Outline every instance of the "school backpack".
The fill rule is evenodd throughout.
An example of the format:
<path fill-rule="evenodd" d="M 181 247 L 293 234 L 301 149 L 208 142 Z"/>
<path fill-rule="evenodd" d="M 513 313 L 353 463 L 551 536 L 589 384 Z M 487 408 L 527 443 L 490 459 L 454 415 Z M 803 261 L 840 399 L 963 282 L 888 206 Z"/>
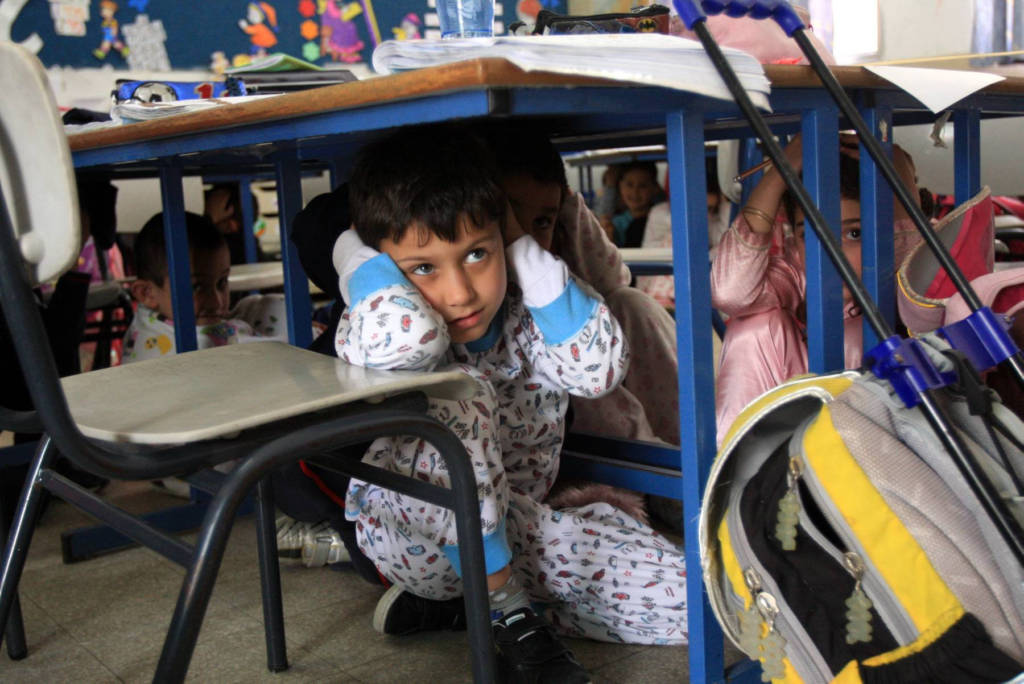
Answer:
<path fill-rule="evenodd" d="M 846 372 L 793 379 L 758 398 L 734 422 L 713 465 L 702 506 L 699 528 L 703 571 L 711 605 L 726 635 L 746 654 L 761 663 L 764 682 L 1006 682 L 1024 671 L 1024 572 L 919 410 L 905 408 L 890 384 L 868 373 Z M 947 415 L 1018 521 L 1023 521 L 1024 426 L 940 338 L 919 337 L 941 372 L 960 380 L 935 394 Z"/>

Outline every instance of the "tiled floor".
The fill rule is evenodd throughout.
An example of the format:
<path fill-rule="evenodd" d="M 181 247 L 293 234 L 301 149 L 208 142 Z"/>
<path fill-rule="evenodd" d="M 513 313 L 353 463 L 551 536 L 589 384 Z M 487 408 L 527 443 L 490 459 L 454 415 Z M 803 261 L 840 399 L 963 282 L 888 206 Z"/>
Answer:
<path fill-rule="evenodd" d="M 290 670 L 275 675 L 266 671 L 253 518 L 236 523 L 189 672 L 190 682 L 400 682 L 404 684 L 471 681 L 465 634 L 435 633 L 400 638 L 380 636 L 370 627 L 373 608 L 382 591 L 365 583 L 353 571 L 282 566 L 285 619 Z M 88 523 L 86 518 L 61 501 L 50 505 L 36 533 L 23 578 L 21 595 L 30 656 L 15 663 L 0 655 L 0 682 L 145 682 L 151 679 L 182 578 L 182 569 L 150 551 L 138 548 L 70 565 L 61 563 L 60 532 Z M 687 680 L 687 650 L 681 647 L 644 647 L 571 640 L 570 645 L 598 682 L 678 682 Z M 182 503 L 140 484 L 121 484 L 110 493 L 128 510 L 138 511 Z"/>

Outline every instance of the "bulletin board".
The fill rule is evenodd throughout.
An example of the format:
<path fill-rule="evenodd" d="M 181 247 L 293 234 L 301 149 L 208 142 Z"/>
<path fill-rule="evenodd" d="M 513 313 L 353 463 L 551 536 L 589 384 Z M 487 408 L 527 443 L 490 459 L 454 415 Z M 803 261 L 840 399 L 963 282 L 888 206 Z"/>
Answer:
<path fill-rule="evenodd" d="M 156 71 L 207 69 L 220 73 L 228 66 L 243 64 L 260 54 L 282 52 L 325 66 L 369 62 L 374 47 L 383 40 L 438 36 L 434 0 L 167 0 L 0 0 L 0 40 L 12 39 L 35 52 L 44 65 L 83 68 L 111 64 L 114 68 Z M 567 0 L 496 0 L 495 33 L 504 34 L 509 24 L 521 19 L 530 23 L 541 8 L 564 13 Z"/>

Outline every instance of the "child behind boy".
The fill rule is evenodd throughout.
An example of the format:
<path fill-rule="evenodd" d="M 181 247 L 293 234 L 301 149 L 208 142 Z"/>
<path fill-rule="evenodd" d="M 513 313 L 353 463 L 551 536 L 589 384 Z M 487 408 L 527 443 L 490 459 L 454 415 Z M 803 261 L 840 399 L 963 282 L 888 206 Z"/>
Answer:
<path fill-rule="evenodd" d="M 616 508 L 603 503 L 557 512 L 543 503 L 557 473 L 568 395 L 599 396 L 616 387 L 628 364 L 622 331 L 602 301 L 570 276 L 567 267 L 520 229 L 496 180 L 498 174 L 483 142 L 461 129 L 435 127 L 402 131 L 363 150 L 352 175 L 351 202 L 355 230 L 344 231 L 333 248 L 342 296 L 350 305 L 339 323 L 336 340 L 339 356 L 354 364 L 377 368 L 431 370 L 446 366 L 460 369 L 478 381 L 476 395 L 467 401 L 430 400 L 429 413 L 451 427 L 464 443 L 476 472 L 493 624 L 501 667 L 518 681 L 583 682 L 589 677 L 530 602 L 563 634 L 634 643 L 686 643 L 685 565 L 680 550 Z M 458 545 L 451 511 L 353 479 L 345 502 L 362 550 L 394 585 L 380 600 L 373 620 L 379 631 L 395 634 L 410 630 L 396 623 L 420 599 L 451 599 L 461 594 Z M 363 460 L 446 487 L 450 483 L 443 458 L 429 445 L 412 437 L 375 440 Z"/>
<path fill-rule="evenodd" d="M 198 345 L 200 349 L 236 343 L 272 339 L 286 340 L 286 311 L 283 295 L 252 295 L 241 300 L 233 311 L 229 311 L 229 295 L 230 253 L 224 238 L 208 218 L 187 212 L 185 216 L 190 258 L 194 308 L 196 320 Z M 131 284 L 131 294 L 138 304 L 135 316 L 124 338 L 124 363 L 176 353 L 171 292 L 166 252 L 162 212 L 148 220 L 135 239 L 134 248 L 137 279 Z"/>

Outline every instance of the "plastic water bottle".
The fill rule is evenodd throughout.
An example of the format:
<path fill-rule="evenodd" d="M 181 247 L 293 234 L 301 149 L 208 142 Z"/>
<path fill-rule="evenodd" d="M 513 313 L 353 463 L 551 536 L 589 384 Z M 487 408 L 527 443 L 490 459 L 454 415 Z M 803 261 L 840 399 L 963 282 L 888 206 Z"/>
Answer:
<path fill-rule="evenodd" d="M 493 36 L 494 0 L 437 0 L 437 10 L 442 38 L 489 37 Z"/>

